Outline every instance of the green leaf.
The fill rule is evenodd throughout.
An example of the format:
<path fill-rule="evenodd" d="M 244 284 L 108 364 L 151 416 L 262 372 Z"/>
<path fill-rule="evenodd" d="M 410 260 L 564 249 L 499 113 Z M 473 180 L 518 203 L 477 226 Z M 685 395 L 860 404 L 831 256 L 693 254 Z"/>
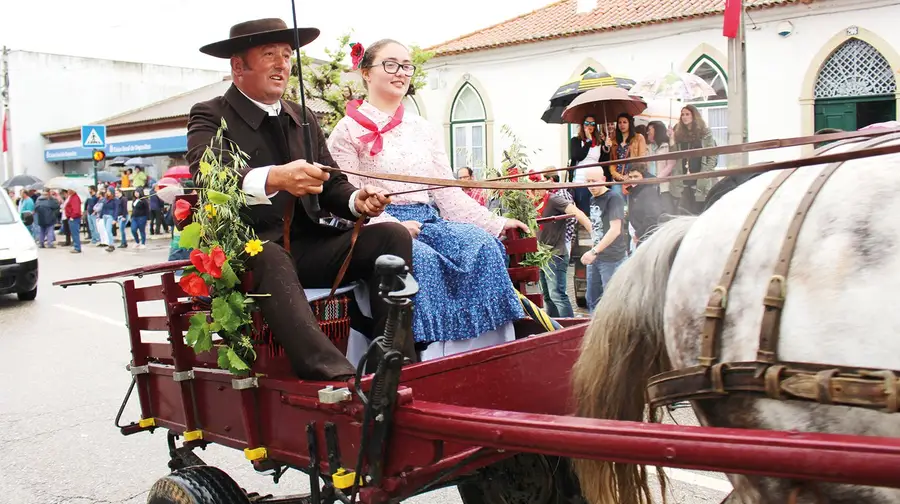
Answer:
<path fill-rule="evenodd" d="M 180 236 L 179 245 L 180 248 L 191 249 L 199 248 L 200 237 L 202 229 L 200 223 L 194 222 L 183 229 Z"/>
<path fill-rule="evenodd" d="M 223 344 L 218 347 L 218 355 L 217 362 L 218 366 L 222 369 L 229 370 L 229 360 L 227 355 L 227 351 L 231 349 Z"/>
<path fill-rule="evenodd" d="M 211 167 L 210 163 L 203 161 L 201 161 L 199 165 L 199 170 L 200 172 L 203 176 L 207 176 L 211 168 Z"/>
<path fill-rule="evenodd" d="M 199 353 L 211 349 L 211 341 L 210 326 L 207 321 L 207 317 L 205 313 L 196 313 L 190 319 L 190 326 L 186 336 L 186 343 L 194 348 L 195 353 Z"/>
<path fill-rule="evenodd" d="M 231 289 L 239 282 L 238 278 L 230 264 L 230 261 L 226 260 L 222 267 L 222 274 L 219 280 L 226 288 Z"/>
<path fill-rule="evenodd" d="M 238 313 L 235 312 L 232 306 L 225 297 L 213 297 L 212 304 L 212 314 L 213 320 L 221 324 L 222 329 L 228 332 L 234 332 L 239 328 L 242 322 Z"/>
<path fill-rule="evenodd" d="M 237 373 L 249 370 L 249 366 L 242 360 L 232 348 L 225 346 L 220 346 L 218 349 L 218 357 L 217 362 L 220 368 L 228 370 L 234 373 Z"/>
<path fill-rule="evenodd" d="M 214 190 L 209 189 L 206 193 L 208 198 L 210 202 L 217 205 L 221 205 L 227 203 L 231 199 L 230 195 Z M 221 173 L 224 174 L 224 172 Z"/>

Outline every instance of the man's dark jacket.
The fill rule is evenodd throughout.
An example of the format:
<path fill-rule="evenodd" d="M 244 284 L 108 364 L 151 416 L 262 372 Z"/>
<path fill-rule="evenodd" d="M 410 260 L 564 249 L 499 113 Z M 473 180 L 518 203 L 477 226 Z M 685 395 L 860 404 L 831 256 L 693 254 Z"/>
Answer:
<path fill-rule="evenodd" d="M 195 104 L 191 109 L 187 135 L 188 151 L 186 157 L 195 180 L 203 155 L 224 119 L 227 129 L 223 135 L 235 143 L 239 149 L 250 157 L 246 161 L 248 167 L 241 172 L 241 186 L 244 177 L 253 168 L 283 164 L 300 159 L 311 160 L 305 151 L 301 125 L 302 117 L 301 106 L 281 99 L 281 114 L 274 118 L 250 101 L 242 92 L 232 85 L 223 96 Z M 309 196 L 296 197 L 284 190 L 271 199 L 272 205 L 249 205 L 248 217 L 260 239 L 280 243 L 283 237 L 283 221 L 286 206 L 293 209 L 291 239 L 297 239 L 295 231 L 301 233 L 313 232 L 334 233 L 341 232 L 334 228 L 319 224 L 319 216 L 310 211 Z M 331 172 L 329 180 L 324 183 L 323 192 L 318 196 L 321 209 L 348 220 L 357 219 L 350 211 L 349 198 L 356 189 L 343 174 Z M 312 111 L 307 108 L 315 162 L 326 166 L 337 167 L 328 150 L 325 137 Z M 223 156 L 223 162 L 230 161 Z"/>

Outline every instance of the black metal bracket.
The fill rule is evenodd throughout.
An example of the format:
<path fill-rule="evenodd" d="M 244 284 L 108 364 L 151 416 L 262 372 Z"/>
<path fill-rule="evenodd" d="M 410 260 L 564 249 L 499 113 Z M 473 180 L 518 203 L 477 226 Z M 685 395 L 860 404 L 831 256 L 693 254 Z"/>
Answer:
<path fill-rule="evenodd" d="M 368 406 L 372 409 L 370 418 L 373 422 L 371 442 L 368 446 L 369 476 L 373 485 L 380 484 L 383 474 L 386 448 L 390 434 L 402 367 L 404 362 L 402 350 L 411 338 L 412 298 L 419 292 L 418 284 L 409 272 L 409 268 L 400 257 L 385 255 L 376 259 L 376 274 L 380 276 L 379 294 L 389 306 L 389 317 L 386 323 L 384 336 L 380 343 L 382 355 L 373 380 L 372 393 Z"/>
<path fill-rule="evenodd" d="M 176 441 L 179 437 L 174 431 L 168 431 L 167 436 L 167 441 L 170 459 L 167 466 L 173 471 L 187 467 L 202 465 L 207 465 L 201 458 L 194 453 L 194 448 L 198 446 L 205 450 L 206 443 L 199 444 L 193 443 L 185 443 L 180 447 L 176 447 Z"/>
<path fill-rule="evenodd" d="M 316 504 L 320 503 L 320 492 L 321 478 L 318 453 L 318 442 L 315 430 L 316 422 L 312 421 L 307 424 L 306 429 L 308 443 L 309 461 L 310 459 L 308 471 L 310 482 L 310 500 Z"/>

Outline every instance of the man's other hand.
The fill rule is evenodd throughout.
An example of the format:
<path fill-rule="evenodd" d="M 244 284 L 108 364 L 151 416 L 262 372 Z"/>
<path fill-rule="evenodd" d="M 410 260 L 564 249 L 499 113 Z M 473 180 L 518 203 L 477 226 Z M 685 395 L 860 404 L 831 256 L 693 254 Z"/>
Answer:
<path fill-rule="evenodd" d="M 268 173 L 266 188 L 266 192 L 270 194 L 282 190 L 286 191 L 295 196 L 300 196 L 314 194 L 320 194 L 323 190 L 323 183 L 329 179 L 329 175 L 326 171 L 303 160 L 296 160 L 287 164 L 273 166 Z"/>
<path fill-rule="evenodd" d="M 391 198 L 384 195 L 388 192 L 383 189 L 370 185 L 362 187 L 358 192 L 355 203 L 355 207 L 358 213 L 371 217 L 375 217 L 384 212 L 386 206 L 391 203 Z"/>

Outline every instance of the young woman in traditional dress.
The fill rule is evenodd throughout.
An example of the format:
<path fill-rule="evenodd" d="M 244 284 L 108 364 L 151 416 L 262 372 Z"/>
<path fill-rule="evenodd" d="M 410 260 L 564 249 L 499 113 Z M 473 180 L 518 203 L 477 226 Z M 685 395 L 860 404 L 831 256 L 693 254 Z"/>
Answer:
<path fill-rule="evenodd" d="M 523 223 L 495 215 L 469 197 L 459 187 L 396 196 L 383 214 L 370 222 L 394 221 L 403 224 L 414 238 L 412 271 L 421 288 L 414 299 L 413 330 L 422 361 L 511 341 L 515 338 L 512 321 L 526 317 L 506 270 L 506 252 L 498 237 L 507 229 L 528 229 Z M 452 179 L 453 174 L 440 138 L 426 120 L 414 114 L 406 114 L 401 100 L 408 94 L 414 69 L 408 48 L 394 40 L 380 40 L 364 51 L 356 44 L 353 49 L 354 66 L 360 69 L 368 95 L 366 99 L 348 102 L 345 117 L 341 119 L 329 137 L 328 145 L 334 161 L 342 168 L 358 171 L 423 176 Z M 390 192 L 422 188 L 418 185 L 348 176 L 354 184 L 379 186 Z M 429 196 L 437 208 L 429 205 Z"/>

